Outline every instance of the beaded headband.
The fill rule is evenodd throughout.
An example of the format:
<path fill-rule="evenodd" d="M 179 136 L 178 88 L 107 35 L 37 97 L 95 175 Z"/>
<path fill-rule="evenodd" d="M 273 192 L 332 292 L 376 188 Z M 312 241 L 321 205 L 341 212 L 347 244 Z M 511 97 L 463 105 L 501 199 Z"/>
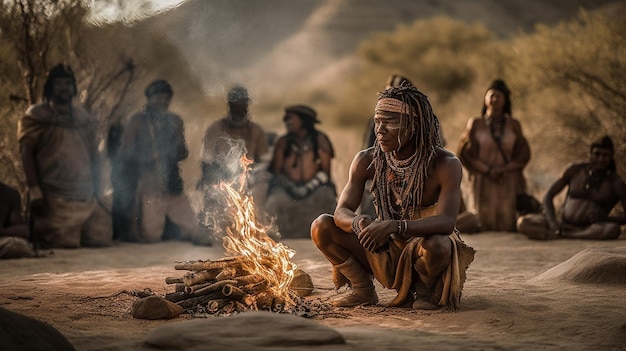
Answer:
<path fill-rule="evenodd" d="M 377 103 L 376 108 L 375 106 L 375 111 L 383 111 L 404 114 L 408 114 L 410 110 L 408 104 L 396 99 L 390 98 L 381 98 Z"/>

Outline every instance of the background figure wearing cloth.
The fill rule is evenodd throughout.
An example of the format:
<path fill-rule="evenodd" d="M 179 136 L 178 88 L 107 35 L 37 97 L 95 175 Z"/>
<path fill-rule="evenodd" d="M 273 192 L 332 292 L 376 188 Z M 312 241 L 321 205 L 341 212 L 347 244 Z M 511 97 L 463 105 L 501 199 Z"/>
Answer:
<path fill-rule="evenodd" d="M 495 80 L 485 94 L 481 116 L 469 120 L 467 127 L 460 140 L 457 154 L 468 172 L 471 189 L 469 207 L 478 213 L 481 231 L 515 231 L 517 216 L 516 201 L 518 195 L 525 193 L 526 185 L 523 170 L 530 160 L 530 149 L 528 143 L 523 134 L 520 123 L 511 116 L 511 107 L 510 92 L 503 80 Z"/>
<path fill-rule="evenodd" d="M 261 126 L 251 120 L 249 106 L 251 101 L 247 89 L 240 85 L 232 87 L 227 96 L 228 115 L 208 126 L 203 139 L 202 164 L 201 163 L 202 176 L 196 187 L 204 192 L 204 212 L 200 215 L 209 235 L 222 236 L 222 228 L 227 228 L 230 218 L 221 215 L 226 204 L 223 197 L 217 187 L 220 181 L 233 181 L 242 171 L 240 164 L 240 160 L 243 155 L 253 161 L 246 181 L 248 189 L 253 197 L 258 216 L 263 213 L 263 206 L 268 189 L 269 175 L 263 162 L 269 151 L 265 132 Z"/>
<path fill-rule="evenodd" d="M 626 214 L 611 216 L 611 212 L 620 201 L 623 209 L 626 209 L 626 186 L 620 176 L 616 172 L 613 143 L 610 137 L 606 136 L 591 144 L 588 162 L 574 164 L 567 167 L 559 179 L 554 182 L 544 196 L 543 203 L 545 214 L 531 214 L 518 218 L 518 231 L 532 239 L 554 239 L 561 238 L 584 239 L 616 239 L 621 235 L 620 226 L 626 224 Z M 558 218 L 554 206 L 554 199 L 565 187 L 569 188 Z"/>
<path fill-rule="evenodd" d="M 98 201 L 100 187 L 98 143 L 96 135 L 97 121 L 81 107 L 72 105 L 72 101 L 77 93 L 76 82 L 70 66 L 59 64 L 51 69 L 45 83 L 43 95 L 44 102 L 30 106 L 18 123 L 18 136 L 22 160 L 29 190 L 30 204 L 34 231 L 44 247 L 76 248 L 80 246 L 101 246 L 110 244 L 112 238 L 111 217 Z"/>
<path fill-rule="evenodd" d="M 179 162 L 187 158 L 188 154 L 184 136 L 184 124 L 181 117 L 168 111 L 173 95 L 173 89 L 166 80 L 156 80 L 149 84 L 145 91 L 147 103 L 143 110 L 132 116 L 123 133 L 118 156 L 126 173 L 136 175 L 136 187 L 133 206 L 126 213 L 131 216 L 129 222 L 133 225 L 122 239 L 129 241 L 156 242 L 163 238 L 167 218 L 179 229 L 181 239 L 188 240 L 199 234 L 199 226 L 188 199 L 184 192 L 183 180 L 180 174 Z"/>
<path fill-rule="evenodd" d="M 305 238 L 310 236 L 310 223 L 321 213 L 332 211 L 336 204 L 336 190 L 331 178 L 331 160 L 334 156 L 333 147 L 327 135 L 315 128 L 315 124 L 320 123 L 315 110 L 308 106 L 302 105 L 294 105 L 286 108 L 283 120 L 287 129 L 287 134 L 280 137 L 276 144 L 270 166 L 270 171 L 273 175 L 267 202 L 268 211 L 277 217 L 278 227 L 283 238 Z"/>
<path fill-rule="evenodd" d="M 442 148 L 439 133 L 439 124 L 427 97 L 409 84 L 386 89 L 380 96 L 376 106 L 374 119 L 377 139 L 374 146 L 358 152 L 351 165 L 348 181 L 339 199 L 334 215 L 323 214 L 312 223 L 311 234 L 314 243 L 333 265 L 333 281 L 337 288 L 349 283 L 352 287 L 352 293 L 336 301 L 334 305 L 345 307 L 377 303 L 378 299 L 370 273 L 385 287 L 395 289 L 398 293 L 388 306 L 411 306 L 416 309 L 433 309 L 443 306 L 454 309 L 459 305 L 466 270 L 473 259 L 475 251 L 463 243 L 454 228 L 460 204 L 460 187 L 462 168 L 459 160 L 450 152 Z M 364 214 L 358 216 L 355 212 L 361 201 L 368 179 L 374 180 L 372 188 L 377 217 L 373 218 Z"/>

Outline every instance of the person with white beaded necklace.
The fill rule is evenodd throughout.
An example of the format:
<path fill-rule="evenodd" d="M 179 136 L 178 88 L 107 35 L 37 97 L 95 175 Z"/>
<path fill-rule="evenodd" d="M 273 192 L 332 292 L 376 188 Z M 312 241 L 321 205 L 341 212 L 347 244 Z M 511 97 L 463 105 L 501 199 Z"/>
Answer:
<path fill-rule="evenodd" d="M 378 296 L 370 275 L 374 276 L 385 288 L 395 289 L 398 295 L 386 305 L 392 307 L 411 307 L 415 309 L 458 308 L 467 267 L 473 261 L 475 250 L 464 244 L 455 228 L 461 198 L 460 185 L 462 174 L 461 163 L 452 153 L 441 146 L 438 121 L 426 96 L 409 83 L 389 88 L 379 95 L 374 117 L 376 137 L 374 146 L 359 152 L 353 160 L 348 181 L 341 195 L 333 215 L 323 214 L 312 223 L 311 234 L 314 243 L 333 265 L 333 281 L 337 289 L 348 283 L 352 288 L 351 293 L 333 302 L 338 307 L 378 304 Z M 372 190 L 377 217 L 355 214 L 363 195 L 365 184 L 369 179 L 373 179 Z"/>

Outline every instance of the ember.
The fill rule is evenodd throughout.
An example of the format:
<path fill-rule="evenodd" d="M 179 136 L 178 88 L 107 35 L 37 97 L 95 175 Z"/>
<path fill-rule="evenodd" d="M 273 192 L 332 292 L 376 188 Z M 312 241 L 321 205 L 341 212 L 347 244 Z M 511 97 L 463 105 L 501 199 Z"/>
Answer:
<path fill-rule="evenodd" d="M 244 171 L 239 179 L 240 186 L 238 191 L 229 184 L 222 182 L 219 189 L 225 193 L 233 220 L 231 225 L 226 229 L 227 234 L 222 241 L 228 257 L 216 260 L 204 260 L 175 263 L 175 269 L 190 271 L 180 278 L 166 278 L 166 283 L 175 285 L 175 292 L 166 294 L 165 298 L 180 305 L 187 312 L 216 314 L 220 315 L 237 313 L 249 310 L 264 310 L 296 314 L 302 316 L 310 316 L 313 308 L 317 310 L 328 309 L 320 302 L 306 301 L 290 288 L 297 266 L 290 260 L 296 252 L 270 238 L 271 227 L 261 225 L 256 219 L 252 198 L 244 194 L 244 190 L 247 168 L 251 161 L 242 156 L 241 164 Z"/>

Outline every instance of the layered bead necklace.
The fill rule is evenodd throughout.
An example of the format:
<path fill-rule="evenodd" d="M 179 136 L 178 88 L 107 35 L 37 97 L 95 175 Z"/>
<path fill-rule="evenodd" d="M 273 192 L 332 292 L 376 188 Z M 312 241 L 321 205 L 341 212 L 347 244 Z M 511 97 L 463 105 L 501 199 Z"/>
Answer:
<path fill-rule="evenodd" d="M 417 173 L 415 169 L 417 162 L 417 153 L 412 154 L 411 157 L 404 160 L 400 160 L 395 157 L 395 153 L 385 153 L 385 159 L 387 166 L 385 172 L 385 182 L 381 182 L 377 184 L 383 199 L 386 199 L 386 206 L 393 218 L 411 218 L 412 213 L 403 213 L 405 209 L 409 209 L 415 200 L 412 192 Z"/>

